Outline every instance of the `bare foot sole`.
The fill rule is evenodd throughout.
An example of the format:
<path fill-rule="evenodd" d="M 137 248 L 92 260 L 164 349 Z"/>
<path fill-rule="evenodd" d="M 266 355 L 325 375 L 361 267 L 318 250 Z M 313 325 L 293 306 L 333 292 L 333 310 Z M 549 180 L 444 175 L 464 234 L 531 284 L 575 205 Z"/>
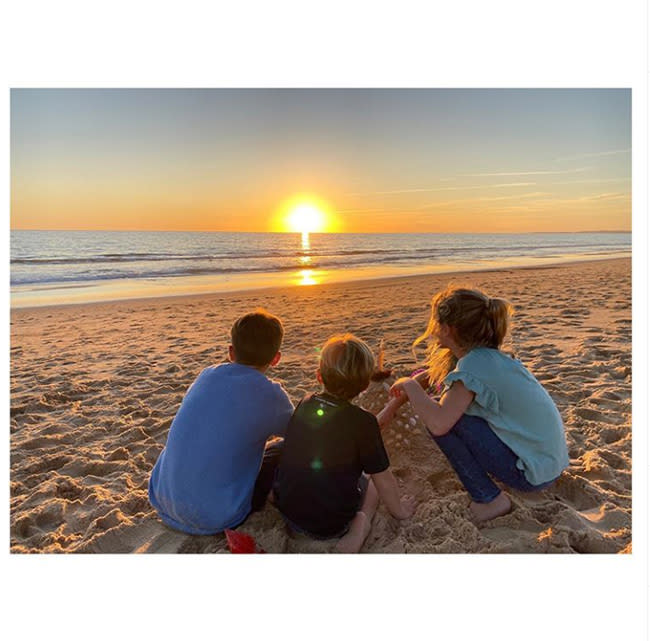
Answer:
<path fill-rule="evenodd" d="M 482 522 L 507 514 L 511 510 L 512 506 L 511 500 L 509 498 L 503 491 L 494 499 L 487 503 L 482 503 L 472 502 L 470 505 L 470 511 L 475 521 Z"/>
<path fill-rule="evenodd" d="M 359 511 L 356 515 L 351 524 L 349 530 L 339 541 L 333 550 L 338 553 L 346 553 L 351 554 L 358 553 L 362 547 L 371 529 L 371 523 L 364 512 Z"/>

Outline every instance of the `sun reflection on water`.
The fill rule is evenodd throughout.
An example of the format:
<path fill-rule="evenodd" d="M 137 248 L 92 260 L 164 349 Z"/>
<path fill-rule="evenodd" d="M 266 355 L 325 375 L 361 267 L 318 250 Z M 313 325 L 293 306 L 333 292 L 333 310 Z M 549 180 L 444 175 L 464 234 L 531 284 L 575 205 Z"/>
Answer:
<path fill-rule="evenodd" d="M 304 268 L 298 271 L 296 284 L 306 286 L 318 284 L 319 280 L 316 277 L 316 272 L 312 269 L 313 265 L 312 258 L 310 254 L 310 240 L 308 230 L 301 233 L 301 245 L 302 255 L 298 256 L 298 260 L 299 266 Z"/>
<path fill-rule="evenodd" d="M 300 279 L 298 282 L 299 285 L 305 286 L 318 284 L 318 280 L 316 279 L 314 270 L 308 269 L 304 269 L 299 272 Z"/>

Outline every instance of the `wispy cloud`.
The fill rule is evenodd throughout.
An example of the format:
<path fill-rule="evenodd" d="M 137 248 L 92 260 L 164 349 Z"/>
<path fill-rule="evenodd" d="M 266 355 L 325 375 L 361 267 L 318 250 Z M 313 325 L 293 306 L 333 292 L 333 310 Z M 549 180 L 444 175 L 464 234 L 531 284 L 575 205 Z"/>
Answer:
<path fill-rule="evenodd" d="M 429 193 L 447 191 L 458 191 L 482 189 L 497 188 L 503 188 L 521 186 L 529 186 L 537 184 L 533 182 L 517 182 L 513 183 L 502 183 L 490 185 L 463 186 L 443 187 L 422 188 L 404 189 L 400 189 L 384 191 L 364 192 L 354 192 L 346 194 L 352 196 L 390 195 L 396 194 L 419 193 Z"/>
<path fill-rule="evenodd" d="M 536 200 L 532 200 L 525 204 L 527 206 L 543 206 L 544 208 L 568 205 L 582 205 L 596 201 L 609 201 L 625 199 L 629 199 L 630 195 L 616 192 L 617 193 L 606 193 L 589 195 L 573 198 L 541 198 Z M 506 207 L 509 209 L 513 207 Z"/>
<path fill-rule="evenodd" d="M 483 203 L 488 202 L 508 200 L 519 199 L 540 198 L 546 196 L 550 196 L 549 192 L 528 192 L 530 193 L 519 194 L 515 194 L 500 196 L 483 196 L 440 202 L 430 203 L 417 207 L 417 210 L 423 210 L 432 209 L 444 206 L 466 205 L 479 202 Z"/>
<path fill-rule="evenodd" d="M 409 193 L 428 192 L 433 192 L 440 191 L 458 189 L 454 187 L 447 187 L 445 188 L 424 188 L 402 189 L 390 190 L 384 191 L 362 192 L 353 192 L 346 195 L 359 196 L 380 195 L 403 194 Z"/>
<path fill-rule="evenodd" d="M 538 184 L 535 182 L 516 182 L 514 183 L 503 183 L 499 184 L 491 185 L 488 187 L 493 187 L 504 188 L 518 186 L 530 186 Z M 481 187 L 476 187 L 479 188 Z"/>
<path fill-rule="evenodd" d="M 597 152 L 585 153 L 555 158 L 554 161 L 557 162 L 580 159 L 585 158 L 591 158 L 614 155 L 623 154 L 631 152 L 630 148 L 625 149 Z"/>
<path fill-rule="evenodd" d="M 405 208 L 394 208 L 390 209 L 382 208 L 372 208 L 368 209 L 347 209 L 337 210 L 337 214 L 348 214 L 355 213 L 353 214 L 380 213 L 394 213 L 403 212 Z"/>
<path fill-rule="evenodd" d="M 558 181 L 546 184 L 557 185 L 574 184 L 597 183 L 622 182 L 629 181 L 632 179 L 628 176 L 629 177 L 613 178 L 585 179 L 581 180 L 563 181 Z"/>
<path fill-rule="evenodd" d="M 589 171 L 593 167 L 582 167 L 582 168 L 562 170 L 548 170 L 526 171 L 510 171 L 490 173 L 483 173 L 465 174 L 465 176 L 480 177 L 509 176 L 543 175 L 574 173 L 579 173 Z"/>
<path fill-rule="evenodd" d="M 551 206 L 583 204 L 587 202 L 626 199 L 631 195 L 620 192 L 613 192 L 588 195 L 572 198 L 555 198 L 551 192 L 529 192 L 531 193 L 491 197 L 487 196 L 432 203 L 418 207 L 420 211 L 439 208 L 444 206 L 449 207 L 460 205 L 467 207 L 480 203 L 482 207 L 488 208 L 503 201 L 522 200 L 527 201 L 518 206 L 506 206 L 498 205 L 500 209 L 525 208 L 540 206 L 547 208 Z"/>
<path fill-rule="evenodd" d="M 582 198 L 577 199 L 581 201 L 592 200 L 611 200 L 625 198 L 627 198 L 631 195 L 619 192 L 611 192 L 609 193 L 604 193 L 595 195 L 580 197 Z"/>
<path fill-rule="evenodd" d="M 481 201 L 497 201 L 517 199 L 536 198 L 551 195 L 547 192 L 529 192 L 531 193 L 520 194 L 516 194 L 504 196 L 488 197 L 479 197 L 470 200 Z"/>

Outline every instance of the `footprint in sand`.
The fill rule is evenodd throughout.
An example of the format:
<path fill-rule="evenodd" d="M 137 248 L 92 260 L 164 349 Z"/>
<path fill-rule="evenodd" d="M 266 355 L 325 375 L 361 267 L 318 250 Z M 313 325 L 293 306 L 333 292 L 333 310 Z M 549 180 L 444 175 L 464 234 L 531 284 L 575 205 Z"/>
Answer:
<path fill-rule="evenodd" d="M 74 501 L 80 499 L 83 492 L 83 487 L 73 479 L 69 478 L 63 478 L 57 481 L 56 485 L 55 496 L 68 501 Z"/>
<path fill-rule="evenodd" d="M 574 408 L 574 414 L 579 417 L 588 421 L 611 423 L 615 423 L 620 421 L 620 417 L 617 415 L 612 415 L 589 408 L 584 407 Z"/>
<path fill-rule="evenodd" d="M 612 444 L 617 442 L 625 437 L 629 432 L 629 428 L 605 428 L 600 431 L 600 435 L 603 442 L 607 444 Z"/>
<path fill-rule="evenodd" d="M 629 469 L 629 463 L 627 459 L 614 452 L 608 450 L 602 449 L 604 450 L 598 450 L 598 454 L 601 458 L 605 460 L 608 465 L 616 470 L 625 470 Z"/>
<path fill-rule="evenodd" d="M 59 437 L 40 436 L 35 438 L 26 440 L 19 444 L 21 448 L 27 450 L 31 450 L 61 446 L 63 442 Z"/>
<path fill-rule="evenodd" d="M 78 478 L 89 477 L 95 477 L 102 478 L 114 472 L 123 470 L 123 466 L 118 462 L 109 462 L 101 460 L 80 462 L 77 460 L 70 465 L 66 467 L 65 471 L 73 476 Z"/>
<path fill-rule="evenodd" d="M 59 470 L 72 461 L 73 461 L 73 457 L 69 455 L 44 455 L 36 461 L 29 463 L 21 469 L 22 474 L 30 475 L 34 475 L 39 473 Z"/>
<path fill-rule="evenodd" d="M 581 510 L 592 509 L 600 505 L 602 501 L 599 490 L 591 485 L 589 481 L 580 477 L 563 474 L 554 485 L 554 494 L 560 502 L 567 504 L 577 510 Z"/>
<path fill-rule="evenodd" d="M 112 451 L 107 458 L 108 461 L 112 461 L 129 460 L 130 455 L 127 449 L 123 447 L 119 447 Z"/>
<path fill-rule="evenodd" d="M 546 524 L 554 522 L 558 514 L 563 510 L 567 509 L 567 507 L 556 501 L 549 501 L 537 505 L 533 505 L 529 507 L 532 517 L 541 524 Z"/>

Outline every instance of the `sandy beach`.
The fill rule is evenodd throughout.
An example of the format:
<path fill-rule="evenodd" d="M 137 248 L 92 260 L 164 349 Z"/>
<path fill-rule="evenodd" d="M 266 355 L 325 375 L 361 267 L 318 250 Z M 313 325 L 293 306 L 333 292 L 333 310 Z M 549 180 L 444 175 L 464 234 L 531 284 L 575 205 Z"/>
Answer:
<path fill-rule="evenodd" d="M 11 310 L 11 487 L 10 546 L 13 553 L 227 553 L 224 535 L 193 537 L 171 530 L 160 521 L 147 501 L 147 481 L 186 389 L 204 367 L 225 360 L 232 320 L 259 305 L 280 316 L 286 326 L 282 361 L 269 374 L 284 385 L 294 402 L 316 388 L 317 349 L 333 332 L 352 331 L 377 350 L 383 339 L 387 364 L 397 376 L 409 373 L 416 367 L 410 345 L 426 326 L 431 294 L 451 282 L 482 288 L 492 295 L 508 298 L 516 308 L 511 337 L 506 346 L 539 378 L 554 399 L 565 422 L 571 465 L 552 488 L 532 495 L 513 493 L 513 512 L 477 527 L 469 518 L 469 498 L 446 461 L 407 404 L 383 434 L 392 468 L 404 492 L 416 495 L 419 504 L 413 518 L 399 523 L 380 505 L 363 553 L 622 553 L 631 552 L 631 266 L 629 258 L 535 268 L 427 276 L 285 289 Z M 241 527 L 268 553 L 326 553 L 335 544 L 289 536 L 278 512 L 269 504 Z M 357 401 L 371 411 L 380 409 L 387 399 L 387 383 L 374 383 Z"/>

